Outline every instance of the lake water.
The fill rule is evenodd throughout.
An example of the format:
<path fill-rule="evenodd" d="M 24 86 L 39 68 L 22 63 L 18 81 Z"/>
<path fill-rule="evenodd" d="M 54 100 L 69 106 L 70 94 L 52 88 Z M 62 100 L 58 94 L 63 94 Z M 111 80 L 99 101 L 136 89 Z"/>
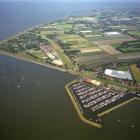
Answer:
<path fill-rule="evenodd" d="M 104 140 L 138 140 L 140 136 L 139 129 L 140 131 L 140 112 L 139 110 L 140 104 L 138 101 L 130 103 L 106 116 L 103 118 L 104 122 L 104 126 L 102 129 L 98 129 L 94 128 L 82 123 L 79 119 L 64 88 L 65 84 L 75 78 L 75 76 L 55 70 L 38 65 L 27 62 L 6 56 L 0 54 L 0 140 L 47 140 L 45 139 L 54 140 Z M 82 4 L 77 10 L 74 6 L 67 4 L 63 5 L 63 10 L 61 5 L 57 3 L 49 3 L 49 7 L 47 4 L 20 2 L 12 3 L 0 2 L 0 16 L 2 20 L 0 20 L 0 38 L 2 39 L 14 34 L 27 28 L 48 21 L 50 21 L 62 18 L 69 12 L 76 11 L 87 11 L 95 6 L 88 3 L 86 4 Z M 56 7 L 54 12 L 54 7 Z"/>

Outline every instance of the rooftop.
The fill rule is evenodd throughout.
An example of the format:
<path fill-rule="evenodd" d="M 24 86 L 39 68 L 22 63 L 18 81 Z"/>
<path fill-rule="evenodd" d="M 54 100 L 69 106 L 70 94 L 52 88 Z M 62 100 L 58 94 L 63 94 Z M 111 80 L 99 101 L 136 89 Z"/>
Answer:
<path fill-rule="evenodd" d="M 108 69 L 106 69 L 104 73 L 106 75 L 120 79 L 127 79 L 132 80 L 133 79 L 131 74 L 129 73 L 131 72 L 125 71 L 120 71 Z"/>

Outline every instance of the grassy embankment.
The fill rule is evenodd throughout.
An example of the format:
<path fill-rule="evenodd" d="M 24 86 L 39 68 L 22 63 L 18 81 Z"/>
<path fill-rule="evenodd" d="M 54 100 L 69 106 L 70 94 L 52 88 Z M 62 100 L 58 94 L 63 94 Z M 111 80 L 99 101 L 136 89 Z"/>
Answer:
<path fill-rule="evenodd" d="M 54 66 L 50 64 L 46 63 L 44 63 L 38 59 L 34 59 L 28 55 L 26 54 L 21 54 L 23 55 L 19 54 L 16 54 L 3 51 L 0 50 L 0 54 L 1 54 L 12 57 L 17 58 L 17 59 L 29 62 L 43 66 L 58 70 L 63 72 L 67 71 L 65 69 L 57 67 L 58 66 Z M 68 72 L 72 74 L 74 73 Z"/>
<path fill-rule="evenodd" d="M 71 82 L 65 86 L 66 89 L 69 97 L 71 100 L 78 115 L 82 122 L 83 122 L 91 126 L 98 128 L 102 128 L 102 125 L 98 123 L 91 121 L 87 120 L 83 114 L 82 113 L 80 109 L 80 106 L 77 101 L 72 94 L 74 94 L 70 91 L 69 86 L 70 85 L 74 82 L 75 82 L 75 80 Z"/>
<path fill-rule="evenodd" d="M 57 43 L 50 39 L 48 39 L 48 40 L 54 48 L 55 50 L 58 54 L 62 61 L 68 69 L 74 70 L 74 67 L 72 63 L 71 62 L 71 61 L 68 56 L 65 55 L 63 50 L 61 48 Z"/>

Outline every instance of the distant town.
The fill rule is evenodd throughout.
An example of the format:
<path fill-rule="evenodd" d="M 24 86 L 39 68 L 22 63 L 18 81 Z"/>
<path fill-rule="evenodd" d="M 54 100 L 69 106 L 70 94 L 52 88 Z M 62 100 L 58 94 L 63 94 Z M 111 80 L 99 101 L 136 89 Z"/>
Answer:
<path fill-rule="evenodd" d="M 81 120 L 86 123 L 95 127 L 100 128 L 103 126 L 101 117 L 106 114 L 134 100 L 140 100 L 140 12 L 136 9 L 135 11 L 127 10 L 119 10 L 121 11 L 97 9 L 99 10 L 94 10 L 87 16 L 76 16 L 70 15 L 61 20 L 37 26 L 26 31 L 18 34 L 6 40 L 0 41 L 0 52 L 9 55 L 29 61 L 44 65 L 65 72 L 71 73 L 76 75 L 79 77 L 66 85 L 66 89 L 69 96 Z"/>

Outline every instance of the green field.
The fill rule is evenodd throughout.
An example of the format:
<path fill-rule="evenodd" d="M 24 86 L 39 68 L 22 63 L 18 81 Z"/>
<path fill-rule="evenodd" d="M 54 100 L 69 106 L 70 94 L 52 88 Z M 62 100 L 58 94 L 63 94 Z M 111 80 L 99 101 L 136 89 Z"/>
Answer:
<path fill-rule="evenodd" d="M 39 58 L 47 57 L 45 53 L 40 50 L 41 51 L 34 51 L 31 53 Z"/>
<path fill-rule="evenodd" d="M 140 52 L 140 40 L 135 40 L 137 41 L 132 41 L 126 42 L 122 44 L 116 44 L 112 45 L 113 47 L 120 51 L 124 53 L 135 52 Z"/>
<path fill-rule="evenodd" d="M 60 21 L 62 22 L 59 22 L 55 24 L 54 23 L 55 28 L 59 28 L 67 30 L 71 30 L 73 26 L 73 24 L 66 23 L 65 21 Z"/>
<path fill-rule="evenodd" d="M 125 65 L 118 66 L 117 69 L 119 71 L 128 71 L 128 67 L 127 64 L 123 64 Z"/>
<path fill-rule="evenodd" d="M 128 31 L 128 34 L 133 35 L 140 36 L 140 31 Z"/>
<path fill-rule="evenodd" d="M 71 45 L 73 45 L 82 44 L 87 42 L 87 40 L 82 37 L 78 35 L 72 34 L 68 35 L 63 35 L 58 37 L 58 39 L 64 43 Z"/>
<path fill-rule="evenodd" d="M 131 70 L 135 80 L 138 82 L 140 82 L 140 68 L 137 67 L 136 64 L 134 64 L 130 66 Z"/>
<path fill-rule="evenodd" d="M 88 40 L 93 41 L 97 41 L 110 40 L 121 39 L 130 37 L 127 35 L 114 35 L 110 36 L 104 35 L 101 36 L 101 34 L 96 34 L 98 35 L 94 35 L 90 37 L 91 36 L 87 37 Z"/>
<path fill-rule="evenodd" d="M 54 31 L 61 30 L 70 31 L 72 29 L 73 25 L 73 24 L 66 23 L 65 21 L 60 21 L 62 22 L 57 22 L 53 24 L 40 27 L 40 30 L 43 31 Z"/>

